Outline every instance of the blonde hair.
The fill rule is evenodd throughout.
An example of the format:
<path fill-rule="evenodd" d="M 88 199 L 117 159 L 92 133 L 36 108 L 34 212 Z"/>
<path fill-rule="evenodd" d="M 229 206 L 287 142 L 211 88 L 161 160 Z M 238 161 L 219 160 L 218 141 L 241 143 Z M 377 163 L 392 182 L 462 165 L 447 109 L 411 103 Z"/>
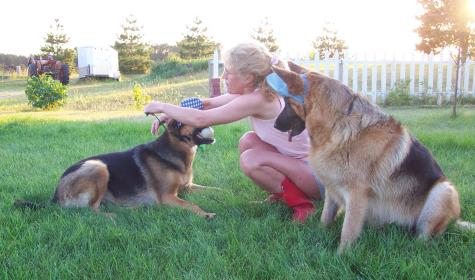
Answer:
<path fill-rule="evenodd" d="M 266 76 L 273 72 L 271 68 L 273 57 L 266 47 L 255 43 L 241 43 L 228 50 L 224 56 L 225 67 L 233 70 L 239 72 L 240 75 L 252 75 L 254 78 L 254 86 L 259 86 Z M 283 63 L 280 61 L 274 64 L 283 68 Z"/>

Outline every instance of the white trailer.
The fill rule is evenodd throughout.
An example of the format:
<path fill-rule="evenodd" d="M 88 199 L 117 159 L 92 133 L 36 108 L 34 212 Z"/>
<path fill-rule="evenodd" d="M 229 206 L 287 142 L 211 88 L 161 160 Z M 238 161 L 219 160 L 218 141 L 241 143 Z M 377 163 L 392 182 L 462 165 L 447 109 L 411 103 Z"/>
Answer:
<path fill-rule="evenodd" d="M 77 51 L 78 53 L 78 64 L 79 78 L 92 77 L 105 77 L 112 78 L 118 80 L 120 79 L 120 76 L 118 60 L 118 55 L 117 51 L 110 47 L 96 47 L 88 46 L 86 47 L 78 47 Z"/>

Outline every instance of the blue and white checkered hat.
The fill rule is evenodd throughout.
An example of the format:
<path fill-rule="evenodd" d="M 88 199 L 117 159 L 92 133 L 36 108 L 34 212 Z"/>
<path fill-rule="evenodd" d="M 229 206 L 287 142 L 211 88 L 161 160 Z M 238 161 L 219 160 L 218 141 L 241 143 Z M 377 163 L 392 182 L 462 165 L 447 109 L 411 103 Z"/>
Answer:
<path fill-rule="evenodd" d="M 180 102 L 180 107 L 194 108 L 195 109 L 203 110 L 204 106 L 202 101 L 199 98 L 195 97 L 191 97 L 185 99 Z"/>
<path fill-rule="evenodd" d="M 183 107 L 196 109 L 203 110 L 204 108 L 203 102 L 198 98 L 196 97 L 190 97 L 185 99 L 180 102 L 180 107 Z M 180 127 L 181 127 L 182 123 L 181 122 L 177 122 L 177 126 Z"/>

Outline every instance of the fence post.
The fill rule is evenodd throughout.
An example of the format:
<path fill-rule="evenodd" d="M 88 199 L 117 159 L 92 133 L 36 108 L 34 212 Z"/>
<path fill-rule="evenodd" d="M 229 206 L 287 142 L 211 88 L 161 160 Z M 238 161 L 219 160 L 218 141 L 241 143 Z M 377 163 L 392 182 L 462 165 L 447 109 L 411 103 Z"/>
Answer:
<path fill-rule="evenodd" d="M 218 78 L 219 78 L 219 53 L 217 48 L 214 52 L 213 59 L 214 63 L 213 64 L 213 79 Z"/>
<path fill-rule="evenodd" d="M 425 65 L 424 56 L 420 59 L 419 66 L 418 84 L 418 90 L 419 94 L 422 94 L 424 92 L 425 82 L 424 75 Z"/>
<path fill-rule="evenodd" d="M 415 62 L 414 53 L 412 56 L 412 59 L 410 63 L 410 95 L 414 95 L 415 83 Z"/>
<path fill-rule="evenodd" d="M 340 80 L 340 75 L 339 77 L 340 72 L 340 68 L 339 55 L 338 50 L 335 54 L 333 59 L 334 63 L 334 69 L 333 78 L 337 80 Z"/>
<path fill-rule="evenodd" d="M 378 65 L 376 61 L 376 54 L 374 54 L 374 56 L 372 64 L 372 75 L 371 79 L 372 84 L 371 89 L 372 102 L 376 104 L 377 90 L 377 71 Z"/>
<path fill-rule="evenodd" d="M 440 106 L 442 103 L 443 88 L 442 84 L 443 80 L 443 54 L 442 52 L 438 55 L 440 55 L 440 61 L 438 65 L 438 72 L 437 91 L 438 95 L 437 104 Z"/>
<path fill-rule="evenodd" d="M 324 56 L 324 74 L 327 76 L 329 76 L 329 55 L 328 51 L 325 51 Z"/>
<path fill-rule="evenodd" d="M 452 85 L 452 64 L 450 60 L 449 60 L 447 64 L 447 69 L 446 86 L 446 98 L 450 100 L 450 97 Z"/>
<path fill-rule="evenodd" d="M 355 55 L 355 60 L 353 62 L 353 82 L 352 80 L 353 85 L 352 88 L 355 93 L 359 92 L 358 91 L 358 71 L 359 73 L 358 66 L 359 68 L 358 62 Z"/>
<path fill-rule="evenodd" d="M 294 60 L 295 64 L 299 65 L 303 65 L 302 64 L 300 56 L 300 54 L 298 51 L 296 54 L 295 52 L 294 58 L 295 56 Z"/>
<path fill-rule="evenodd" d="M 393 89 L 395 87 L 396 83 L 396 73 L 397 71 L 395 54 L 393 54 L 393 60 L 391 64 L 391 78 L 390 89 Z"/>
<path fill-rule="evenodd" d="M 311 61 L 310 62 L 310 57 L 308 53 L 304 52 L 304 54 L 303 54 L 305 58 L 304 60 L 304 64 L 303 64 L 305 68 L 310 69 Z"/>
<path fill-rule="evenodd" d="M 475 65 L 472 60 L 470 60 L 472 65 L 473 64 L 474 64 L 472 78 L 472 94 L 475 98 Z"/>
<path fill-rule="evenodd" d="M 464 89 L 463 94 L 468 94 L 468 89 L 469 87 L 468 82 L 469 84 L 470 64 L 470 60 L 467 58 L 465 62 L 465 65 L 463 73 L 464 80 L 463 87 Z"/>
<path fill-rule="evenodd" d="M 314 58 L 314 64 L 315 70 L 316 72 L 320 72 L 320 54 L 317 49 L 317 51 L 315 51 Z"/>
<path fill-rule="evenodd" d="M 400 80 L 402 81 L 406 81 L 406 64 L 405 57 L 403 54 L 402 61 L 400 67 Z"/>
<path fill-rule="evenodd" d="M 209 97 L 213 97 L 221 95 L 221 87 L 219 75 L 219 64 L 220 66 L 219 57 L 219 52 L 217 48 L 214 52 L 213 59 L 209 60 L 208 63 L 209 85 Z"/>
<path fill-rule="evenodd" d="M 347 58 L 348 54 L 346 53 L 344 53 L 342 57 L 342 61 L 343 65 L 342 70 L 342 74 L 343 84 L 346 84 L 344 85 L 349 86 L 348 81 L 348 63 Z"/>
<path fill-rule="evenodd" d="M 433 57 L 433 53 L 430 53 L 429 57 L 429 61 L 428 76 L 427 90 L 429 94 L 429 95 L 433 95 L 433 76 L 434 68 Z"/>
<path fill-rule="evenodd" d="M 365 53 L 364 58 L 363 67 L 362 72 L 363 70 L 362 77 L 362 92 L 365 96 L 367 93 L 367 80 L 368 76 L 367 65 L 367 56 Z"/>
<path fill-rule="evenodd" d="M 387 80 L 387 72 L 386 57 L 386 53 L 385 55 L 384 53 L 383 58 L 381 65 L 381 94 L 382 100 L 383 102 L 386 96 L 387 88 L 386 78 Z"/>
<path fill-rule="evenodd" d="M 458 93 L 462 93 L 462 88 L 461 84 L 462 76 L 462 69 L 464 68 L 460 67 L 463 65 L 459 65 L 458 72 L 456 76 L 456 79 L 459 79 L 456 81 L 458 92 Z M 455 95 L 455 90 L 454 93 Z"/>

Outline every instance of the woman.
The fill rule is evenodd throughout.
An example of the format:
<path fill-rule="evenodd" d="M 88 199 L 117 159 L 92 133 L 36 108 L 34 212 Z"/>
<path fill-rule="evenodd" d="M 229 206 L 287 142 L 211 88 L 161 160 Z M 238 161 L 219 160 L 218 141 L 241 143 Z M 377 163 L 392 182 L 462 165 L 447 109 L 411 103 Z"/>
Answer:
<path fill-rule="evenodd" d="M 314 206 L 310 199 L 320 199 L 321 195 L 316 179 L 306 161 L 309 148 L 308 135 L 305 131 L 289 142 L 287 134 L 274 129 L 274 121 L 283 109 L 284 105 L 282 97 L 269 93 L 260 92 L 258 86 L 271 71 L 271 66 L 278 63 L 265 48 L 254 44 L 239 44 L 227 52 L 224 58 L 225 68 L 223 75 L 229 94 L 203 100 L 204 110 L 180 107 L 166 103 L 152 102 L 145 107 L 145 113 L 163 113 L 172 118 L 184 123 L 198 127 L 230 123 L 246 117 L 250 118 L 252 130 L 244 134 L 239 141 L 240 165 L 243 172 L 262 189 L 271 195 L 265 200 L 269 202 L 283 201 L 293 209 L 293 220 L 303 223 L 315 210 Z"/>

